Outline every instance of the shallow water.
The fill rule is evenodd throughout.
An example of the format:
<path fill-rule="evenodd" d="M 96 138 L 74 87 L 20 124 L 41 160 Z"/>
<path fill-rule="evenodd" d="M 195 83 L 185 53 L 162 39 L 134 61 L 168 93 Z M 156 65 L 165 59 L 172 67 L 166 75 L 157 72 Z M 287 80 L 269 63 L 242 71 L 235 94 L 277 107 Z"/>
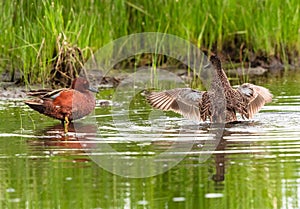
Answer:
<path fill-rule="evenodd" d="M 130 108 L 124 108 L 123 104 L 117 102 L 107 107 L 97 106 L 95 113 L 85 119 L 80 120 L 70 127 L 68 135 L 63 134 L 63 130 L 59 122 L 32 111 L 19 100 L 1 101 L 0 112 L 1 121 L 0 130 L 0 208 L 206 208 L 300 208 L 300 106 L 300 74 L 289 73 L 279 76 L 271 75 L 266 79 L 257 79 L 255 83 L 269 88 L 275 96 L 273 102 L 262 109 L 253 120 L 217 127 L 207 123 L 196 124 L 182 118 L 176 114 L 153 111 L 139 94 L 130 103 Z M 115 91 L 110 88 L 99 92 L 98 99 L 110 99 Z"/>

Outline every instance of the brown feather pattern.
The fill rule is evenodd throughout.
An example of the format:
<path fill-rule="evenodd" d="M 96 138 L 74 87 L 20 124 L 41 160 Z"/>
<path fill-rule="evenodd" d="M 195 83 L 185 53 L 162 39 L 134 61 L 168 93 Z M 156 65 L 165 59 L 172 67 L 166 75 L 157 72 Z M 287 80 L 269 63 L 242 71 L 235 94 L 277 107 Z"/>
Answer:
<path fill-rule="evenodd" d="M 213 68 L 216 72 L 212 81 L 212 88 L 208 91 L 199 91 L 188 88 L 179 88 L 157 92 L 152 92 L 147 95 L 147 99 L 151 106 L 158 109 L 166 111 L 173 111 L 180 114 L 189 119 L 196 121 L 204 121 L 208 119 L 212 122 L 233 122 L 237 120 L 236 113 L 238 112 L 244 118 L 250 119 L 256 113 L 267 103 L 272 102 L 272 94 L 266 88 L 252 84 L 246 83 L 235 89 L 231 86 L 225 73 L 222 68 L 220 60 L 215 55 L 210 58 Z M 218 98 L 220 88 L 224 91 L 225 104 L 223 113 L 225 116 L 223 120 L 220 116 L 222 113 L 215 110 L 219 105 L 220 104 L 212 104 L 212 101 L 219 103 Z M 221 102 L 220 106 L 222 106 Z"/>

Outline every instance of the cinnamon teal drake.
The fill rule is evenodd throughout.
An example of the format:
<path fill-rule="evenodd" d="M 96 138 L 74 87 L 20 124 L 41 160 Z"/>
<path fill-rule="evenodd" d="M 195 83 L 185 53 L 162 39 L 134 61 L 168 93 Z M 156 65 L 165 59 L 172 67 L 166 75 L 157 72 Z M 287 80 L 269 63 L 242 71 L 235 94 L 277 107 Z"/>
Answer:
<path fill-rule="evenodd" d="M 25 102 L 28 106 L 42 114 L 57 119 L 61 121 L 64 127 L 64 131 L 68 133 L 68 126 L 70 121 L 74 120 L 79 119 L 89 114 L 94 110 L 95 106 L 95 98 L 92 92 L 97 92 L 97 89 L 91 88 L 87 79 L 80 77 L 74 79 L 70 88 L 59 89 L 50 92 L 47 90 L 35 91 L 27 94 L 38 98 L 26 101 Z"/>
<path fill-rule="evenodd" d="M 233 88 L 230 84 L 226 75 L 222 68 L 220 60 L 217 56 L 211 56 L 210 61 L 210 70 L 214 71 L 211 81 L 211 88 L 207 91 L 199 91 L 189 88 L 179 88 L 157 92 L 152 92 L 145 96 L 152 107 L 166 111 L 173 111 L 182 115 L 186 118 L 196 121 L 205 121 L 208 119 L 212 122 L 224 122 L 228 123 L 237 121 L 236 113 L 238 113 L 244 118 L 251 119 L 255 113 L 256 113 L 267 103 L 272 102 L 272 95 L 269 90 L 263 87 L 248 83 L 243 84 L 237 88 Z M 223 103 L 223 108 L 217 108 L 222 106 Z M 218 91 L 222 91 L 222 93 L 218 93 Z M 225 100 L 222 104 L 221 100 Z M 219 116 L 223 114 L 223 118 Z"/>

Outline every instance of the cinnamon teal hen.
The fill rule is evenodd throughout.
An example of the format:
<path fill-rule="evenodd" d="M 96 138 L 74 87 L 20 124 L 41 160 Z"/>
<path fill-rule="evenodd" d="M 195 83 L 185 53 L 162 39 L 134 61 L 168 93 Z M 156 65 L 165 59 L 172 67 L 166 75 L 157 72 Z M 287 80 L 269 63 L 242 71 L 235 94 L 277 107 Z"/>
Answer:
<path fill-rule="evenodd" d="M 237 121 L 236 113 L 238 113 L 244 118 L 251 119 L 255 113 L 256 113 L 267 103 L 272 102 L 272 95 L 269 90 L 261 86 L 248 83 L 243 84 L 237 88 L 233 88 L 230 84 L 226 75 L 222 68 L 220 60 L 217 56 L 211 56 L 210 61 L 210 70 L 214 71 L 211 81 L 211 88 L 207 91 L 199 91 L 189 88 L 179 88 L 157 92 L 152 92 L 145 96 L 152 107 L 166 111 L 173 111 L 180 114 L 189 119 L 196 121 L 205 121 L 208 119 L 212 122 L 224 122 L 228 123 Z"/>

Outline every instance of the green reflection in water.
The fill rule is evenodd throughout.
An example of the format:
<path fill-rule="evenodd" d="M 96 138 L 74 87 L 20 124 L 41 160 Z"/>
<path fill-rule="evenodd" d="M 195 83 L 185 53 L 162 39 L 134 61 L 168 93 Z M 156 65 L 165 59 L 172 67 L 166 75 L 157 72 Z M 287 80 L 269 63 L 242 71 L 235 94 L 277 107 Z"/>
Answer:
<path fill-rule="evenodd" d="M 214 167 L 215 157 L 202 164 L 198 164 L 194 157 L 188 157 L 177 166 L 168 172 L 154 177 L 142 179 L 130 179 L 114 175 L 100 168 L 86 157 L 78 153 L 74 154 L 71 150 L 66 150 L 57 156 L 54 151 L 63 148 L 51 147 L 29 147 L 27 140 L 17 137 L 9 137 L 2 141 L 0 171 L 1 182 L 0 186 L 1 194 L 1 208 L 283 208 L 282 198 L 292 198 L 293 209 L 297 206 L 298 195 L 297 190 L 299 182 L 297 182 L 299 166 L 295 158 L 287 157 L 265 158 L 261 155 L 246 154 L 237 156 L 231 155 L 226 155 L 226 181 L 217 183 L 212 180 L 212 176 L 215 172 Z"/>

